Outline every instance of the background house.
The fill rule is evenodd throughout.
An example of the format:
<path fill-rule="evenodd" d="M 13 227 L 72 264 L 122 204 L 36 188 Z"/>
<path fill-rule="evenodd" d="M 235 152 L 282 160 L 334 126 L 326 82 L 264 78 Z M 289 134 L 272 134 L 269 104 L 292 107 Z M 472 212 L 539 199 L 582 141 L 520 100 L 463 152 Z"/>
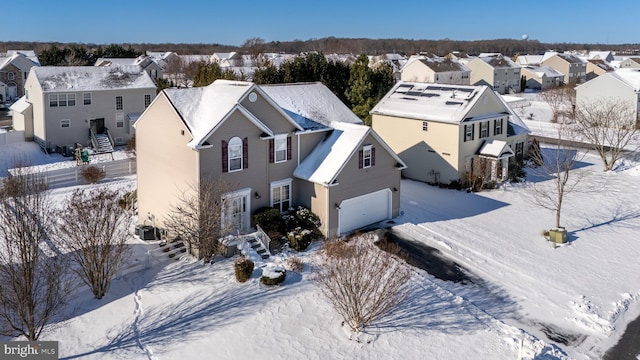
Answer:
<path fill-rule="evenodd" d="M 69 67 L 33 67 L 27 78 L 25 100 L 28 107 L 21 109 L 23 114 L 31 114 L 16 119 L 19 128 L 25 129 L 25 138 L 32 138 L 46 150 L 67 152 L 77 143 L 87 146 L 92 146 L 101 151 L 112 151 L 112 146 L 124 144 L 133 134 L 132 123 L 146 108 L 155 96 L 156 88 L 149 75 L 138 66 L 119 66 L 99 67 L 85 66 Z M 32 129 L 32 134 L 27 129 Z M 98 146 L 99 141 L 103 146 Z"/>
<path fill-rule="evenodd" d="M 625 59 L 620 62 L 620 68 L 640 68 L 640 57 L 631 57 Z"/>
<path fill-rule="evenodd" d="M 604 74 L 608 72 L 614 71 L 614 69 L 607 61 L 598 59 L 589 59 L 586 63 L 586 82 L 596 77 Z"/>
<path fill-rule="evenodd" d="M 603 101 L 623 102 L 633 107 L 633 111 L 636 119 L 638 119 L 640 104 L 640 69 L 630 68 L 618 69 L 612 72 L 608 72 L 576 87 L 576 106 L 579 107 L 583 104 L 597 103 Z"/>
<path fill-rule="evenodd" d="M 543 66 L 525 66 L 521 68 L 521 72 L 526 88 L 538 90 L 544 90 L 562 85 L 564 80 L 564 75 L 552 68 Z"/>
<path fill-rule="evenodd" d="M 526 126 L 497 93 L 486 86 L 461 86 L 404 82 L 399 82 L 372 110 L 372 127 L 408 166 L 403 172 L 404 177 L 431 183 L 448 184 L 455 182 L 464 183 L 470 175 L 486 177 L 490 181 L 500 182 L 507 178 L 509 161 L 514 155 L 522 159 L 528 131 Z"/>
<path fill-rule="evenodd" d="M 473 85 L 484 85 L 489 86 L 494 90 L 501 94 L 513 92 L 520 92 L 521 71 L 521 67 L 509 58 L 499 54 L 481 54 L 481 56 L 463 62 L 471 71 L 471 78 L 470 83 Z"/>
<path fill-rule="evenodd" d="M 564 74 L 564 84 L 579 84 L 586 81 L 586 62 L 576 55 L 570 54 L 562 54 L 554 52 L 546 52 L 541 62 L 541 66 L 548 66 L 563 74 Z"/>
<path fill-rule="evenodd" d="M 163 59 L 156 58 L 146 55 L 141 55 L 136 58 L 98 58 L 96 61 L 95 66 L 138 66 L 143 70 L 148 73 L 153 80 L 163 77 L 165 68 L 167 64 Z M 170 57 L 172 55 L 166 55 Z"/>
<path fill-rule="evenodd" d="M 0 55 L 0 103 L 7 102 L 13 102 L 24 95 L 25 83 L 30 69 L 34 66 L 40 66 L 38 59 L 33 51 L 19 50 L 10 50 L 5 53 Z"/>
<path fill-rule="evenodd" d="M 138 191 L 138 206 L 141 220 L 152 216 L 160 226 L 181 195 L 209 177 L 234 185 L 235 190 L 226 195 L 221 221 L 235 231 L 248 231 L 253 225 L 251 216 L 257 209 L 273 206 L 283 212 L 296 205 L 307 206 L 322 219 L 321 231 L 329 237 L 354 230 L 362 226 L 397 216 L 399 209 L 399 192 L 401 161 L 372 130 L 364 125 L 330 90 L 320 83 L 260 86 L 247 82 L 218 80 L 206 87 L 164 90 L 136 123 Z"/>
<path fill-rule="evenodd" d="M 455 59 L 450 57 L 430 57 L 423 55 L 412 55 L 401 70 L 401 80 L 406 81 L 460 85 L 470 85 L 470 74 L 471 70 Z"/>

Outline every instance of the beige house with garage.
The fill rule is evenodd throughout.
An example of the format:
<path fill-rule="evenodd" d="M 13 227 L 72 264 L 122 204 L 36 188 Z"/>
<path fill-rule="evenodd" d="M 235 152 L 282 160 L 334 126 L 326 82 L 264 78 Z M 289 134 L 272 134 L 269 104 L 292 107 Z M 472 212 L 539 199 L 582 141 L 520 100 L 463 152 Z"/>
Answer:
<path fill-rule="evenodd" d="M 544 55 L 540 65 L 551 67 L 564 75 L 564 84 L 580 84 L 586 81 L 587 67 L 586 61 L 575 55 L 571 54 L 564 54 L 553 52 L 546 52 Z"/>
<path fill-rule="evenodd" d="M 507 179 L 510 160 L 521 160 L 526 149 L 528 129 L 523 122 L 498 94 L 486 86 L 462 86 L 405 82 L 398 82 L 372 110 L 372 127 L 399 156 L 407 166 L 402 175 L 411 179 L 437 184 L 467 183 L 469 179 L 479 177 L 492 182 L 501 182 Z"/>
<path fill-rule="evenodd" d="M 205 179 L 219 179 L 236 189 L 224 196 L 221 223 L 233 233 L 250 231 L 254 225 L 252 215 L 261 208 L 272 207 L 284 212 L 298 205 L 307 207 L 321 218 L 321 231 L 328 237 L 350 232 L 367 225 L 393 218 L 399 214 L 400 175 L 405 164 L 372 129 L 364 125 L 330 90 L 320 83 L 311 83 L 259 86 L 249 82 L 217 80 L 207 87 L 163 90 L 136 123 L 137 182 L 139 221 L 153 218 L 159 228 L 182 193 L 190 191 Z"/>
<path fill-rule="evenodd" d="M 525 82 L 525 87 L 529 89 L 540 90 L 545 90 L 563 85 L 564 76 L 563 74 L 550 67 L 538 66 L 523 66 L 521 69 L 522 78 Z"/>
<path fill-rule="evenodd" d="M 63 66 L 33 67 L 27 79 L 24 99 L 26 105 L 19 108 L 18 126 L 25 130 L 25 138 L 31 138 L 47 151 L 61 152 L 69 155 L 76 143 L 93 147 L 99 152 L 112 152 L 114 146 L 125 144 L 134 132 L 132 125 L 156 95 L 156 86 L 147 73 L 138 66 L 116 66 L 104 67 L 82 66 L 71 67 Z"/>

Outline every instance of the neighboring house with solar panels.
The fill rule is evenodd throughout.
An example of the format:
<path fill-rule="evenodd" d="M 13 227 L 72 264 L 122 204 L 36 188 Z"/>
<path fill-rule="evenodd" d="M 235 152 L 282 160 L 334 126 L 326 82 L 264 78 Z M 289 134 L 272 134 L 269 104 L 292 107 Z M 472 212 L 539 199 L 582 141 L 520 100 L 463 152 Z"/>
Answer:
<path fill-rule="evenodd" d="M 410 57 L 401 70 L 401 80 L 406 81 L 432 83 L 450 84 L 455 85 L 470 85 L 470 76 L 471 70 L 463 64 L 452 57 L 442 57 L 419 55 L 415 55 Z"/>
<path fill-rule="evenodd" d="M 448 184 L 456 182 L 463 184 L 472 177 L 481 177 L 488 181 L 499 182 L 506 180 L 510 161 L 520 160 L 524 157 L 529 130 L 519 117 L 496 92 L 486 86 L 463 86 L 409 82 L 400 81 L 392 88 L 372 110 L 372 127 L 403 161 L 408 166 L 403 172 L 404 177 L 429 183 Z"/>

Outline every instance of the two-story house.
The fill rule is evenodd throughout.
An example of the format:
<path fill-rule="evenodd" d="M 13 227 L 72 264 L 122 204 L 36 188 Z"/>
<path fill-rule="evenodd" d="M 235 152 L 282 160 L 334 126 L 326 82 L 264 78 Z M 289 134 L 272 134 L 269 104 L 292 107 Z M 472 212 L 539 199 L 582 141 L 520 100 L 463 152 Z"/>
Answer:
<path fill-rule="evenodd" d="M 614 68 L 607 61 L 598 59 L 588 59 L 586 63 L 586 82 L 596 77 L 604 74 L 608 72 L 614 71 Z"/>
<path fill-rule="evenodd" d="M 580 84 L 586 81 L 587 67 L 585 60 L 576 55 L 563 53 L 549 52 L 545 53 L 541 62 L 541 66 L 547 66 L 552 68 L 563 74 L 564 74 L 564 84 Z"/>
<path fill-rule="evenodd" d="M 500 94 L 505 94 L 513 92 L 520 92 L 521 70 L 521 66 L 517 64 L 511 59 L 500 54 L 483 54 L 484 56 L 479 56 L 462 62 L 471 70 L 471 77 L 470 81 L 471 85 L 487 85 Z"/>
<path fill-rule="evenodd" d="M 79 66 L 75 67 L 55 66 L 53 67 L 33 67 L 27 77 L 25 100 L 28 105 L 13 121 L 18 128 L 25 129 L 25 138 L 32 139 L 48 151 L 60 151 L 68 153 L 68 149 L 78 143 L 84 146 L 93 146 L 99 151 L 113 151 L 112 146 L 124 144 L 133 134 L 133 123 L 152 101 L 156 93 L 156 87 L 147 73 L 138 66 L 106 67 Z M 107 139 L 108 144 L 98 145 Z"/>
<path fill-rule="evenodd" d="M 543 66 L 522 66 L 521 71 L 522 77 L 525 82 L 526 89 L 544 90 L 562 85 L 564 81 L 564 75 L 552 68 Z"/>
<path fill-rule="evenodd" d="M 25 82 L 31 67 L 40 65 L 34 52 L 32 51 L 25 51 L 11 50 L 6 53 L 0 55 L 0 103 L 15 101 L 24 95 Z"/>
<path fill-rule="evenodd" d="M 372 110 L 372 127 L 397 154 L 407 166 L 402 175 L 411 179 L 437 184 L 464 183 L 472 177 L 481 176 L 489 181 L 501 182 L 507 178 L 510 158 L 522 159 L 527 141 L 528 128 L 518 116 L 497 93 L 487 86 L 469 86 L 398 82 L 381 100 Z"/>
<path fill-rule="evenodd" d="M 470 85 L 470 76 L 471 70 L 457 60 L 452 57 L 440 57 L 420 55 L 415 55 L 410 57 L 401 70 L 401 80 L 406 81 L 432 83 L 450 84 L 457 85 Z"/>
<path fill-rule="evenodd" d="M 579 107 L 584 104 L 596 104 L 600 101 L 629 104 L 632 108 L 639 125 L 640 123 L 640 69 L 634 68 L 621 68 L 612 72 L 608 72 L 576 87 L 576 106 Z"/>
<path fill-rule="evenodd" d="M 248 231 L 253 225 L 252 216 L 257 209 L 273 206 L 283 212 L 297 205 L 306 206 L 321 218 L 321 230 L 327 237 L 349 232 L 364 226 L 397 216 L 399 211 L 400 174 L 405 165 L 371 128 L 364 125 L 330 90 L 320 83 L 312 83 L 260 86 L 247 82 L 217 80 L 207 87 L 164 89 L 136 122 L 137 190 L 140 219 L 153 217 L 159 227 L 183 194 L 193 192 L 204 179 L 218 179 L 234 186 L 235 190 L 225 194 L 221 222 L 235 231 Z"/>

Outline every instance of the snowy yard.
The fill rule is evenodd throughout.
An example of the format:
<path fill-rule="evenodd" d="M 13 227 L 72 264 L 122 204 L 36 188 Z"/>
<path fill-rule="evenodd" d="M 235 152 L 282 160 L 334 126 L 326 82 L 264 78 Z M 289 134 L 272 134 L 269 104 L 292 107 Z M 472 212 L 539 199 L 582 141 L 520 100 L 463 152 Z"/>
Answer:
<path fill-rule="evenodd" d="M 59 340 L 60 359 L 302 359 L 598 359 L 619 339 L 627 323 L 640 315 L 640 291 L 638 231 L 640 227 L 640 161 L 624 160 L 615 171 L 604 173 L 597 155 L 589 154 L 582 160 L 581 167 L 590 173 L 581 190 L 567 195 L 561 221 L 569 233 L 569 243 L 554 249 L 541 233 L 554 226 L 554 214 L 533 204 L 531 182 L 504 185 L 498 189 L 475 193 L 438 188 L 404 179 L 401 186 L 401 215 L 390 224 L 396 234 L 429 245 L 462 266 L 474 280 L 469 284 L 442 281 L 417 268 L 411 282 L 412 296 L 397 313 L 368 330 L 361 343 L 348 339 L 338 317 L 313 282 L 313 266 L 320 244 L 314 243 L 308 251 L 298 254 L 306 265 L 301 273 L 289 272 L 283 285 L 272 288 L 259 284 L 260 271 L 268 265 L 255 257 L 257 270 L 246 284 L 235 281 L 232 258 L 208 266 L 188 258 L 151 263 L 149 268 L 116 279 L 106 297 L 96 301 L 84 286 L 68 309 L 67 319 L 47 327 L 40 340 Z M 75 163 L 56 155 L 47 156 L 32 144 L 0 148 L 0 173 L 4 171 L 18 154 L 50 169 Z M 157 248 L 157 244 L 131 236 L 132 262 L 145 263 L 147 251 Z M 135 175 L 107 182 L 109 186 L 130 189 L 135 187 Z M 535 112 L 535 120 L 547 117 L 543 105 L 532 102 L 525 112 Z M 61 201 L 75 189 L 71 187 L 52 190 L 54 198 Z M 284 263 L 287 253 L 269 258 L 269 263 Z"/>

